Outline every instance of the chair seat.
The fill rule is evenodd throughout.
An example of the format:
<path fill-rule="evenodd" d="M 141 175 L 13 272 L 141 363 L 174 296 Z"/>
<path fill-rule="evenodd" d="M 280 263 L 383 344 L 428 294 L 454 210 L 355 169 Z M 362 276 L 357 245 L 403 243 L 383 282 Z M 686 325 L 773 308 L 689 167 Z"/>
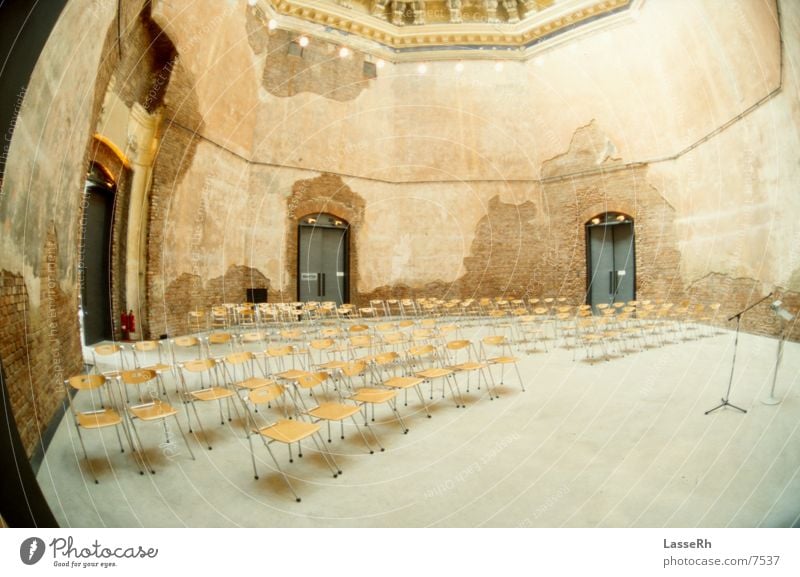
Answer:
<path fill-rule="evenodd" d="M 142 421 L 157 420 L 172 416 L 177 414 L 177 410 L 167 403 L 156 400 L 155 402 L 130 407 L 129 412 Z"/>
<path fill-rule="evenodd" d="M 383 383 L 385 386 L 398 389 L 407 389 L 418 385 L 425 381 L 424 379 L 416 377 L 392 377 Z"/>
<path fill-rule="evenodd" d="M 319 425 L 300 421 L 283 419 L 274 424 L 259 428 L 255 430 L 258 434 L 282 443 L 292 443 L 297 442 L 317 432 L 320 427 Z"/>
<path fill-rule="evenodd" d="M 469 361 L 471 362 L 466 362 L 456 365 L 449 367 L 455 371 L 470 371 L 482 369 L 486 367 L 485 364 L 473 361 Z"/>
<path fill-rule="evenodd" d="M 356 391 L 356 393 L 349 398 L 358 402 L 378 404 L 379 403 L 383 403 L 394 398 L 397 395 L 397 391 L 374 388 L 363 388 Z"/>
<path fill-rule="evenodd" d="M 93 429 L 106 427 L 116 425 L 121 423 L 121 418 L 118 412 L 113 409 L 104 409 L 106 410 L 78 413 L 77 418 L 79 426 L 85 429 Z"/>
<path fill-rule="evenodd" d="M 347 418 L 359 412 L 359 406 L 330 402 L 332 403 L 323 403 L 308 412 L 308 414 L 316 418 L 331 421 L 339 421 Z"/>
<path fill-rule="evenodd" d="M 296 369 L 291 369 L 276 375 L 277 377 L 288 380 L 296 380 L 302 377 L 312 374 L 307 371 Z"/>
<path fill-rule="evenodd" d="M 443 377 L 452 374 L 453 371 L 449 369 L 439 368 L 433 368 L 431 369 L 424 370 L 416 373 L 417 375 L 426 379 L 430 379 Z"/>
<path fill-rule="evenodd" d="M 242 388 L 252 390 L 267 386 L 275 383 L 275 381 L 263 378 L 257 377 L 251 377 L 242 381 L 235 383 L 235 387 Z"/>
<path fill-rule="evenodd" d="M 234 395 L 233 391 L 220 387 L 213 387 L 209 388 L 196 391 L 192 391 L 191 395 L 195 398 L 202 401 L 212 401 L 230 397 Z"/>
<path fill-rule="evenodd" d="M 108 371 L 103 371 L 102 375 L 109 379 L 114 379 L 119 378 L 122 372 L 121 370 L 112 370 Z"/>
<path fill-rule="evenodd" d="M 489 359 L 488 362 L 494 364 L 508 364 L 517 363 L 518 359 L 514 357 L 506 356 L 500 356 L 502 357 L 497 357 Z"/>
<path fill-rule="evenodd" d="M 320 368 L 332 370 L 339 369 L 347 365 L 347 362 L 342 360 L 333 360 L 316 366 Z"/>
<path fill-rule="evenodd" d="M 151 370 L 158 373 L 168 371 L 172 369 L 171 365 L 166 364 L 162 363 L 158 363 L 147 367 L 143 367 L 144 370 Z"/>

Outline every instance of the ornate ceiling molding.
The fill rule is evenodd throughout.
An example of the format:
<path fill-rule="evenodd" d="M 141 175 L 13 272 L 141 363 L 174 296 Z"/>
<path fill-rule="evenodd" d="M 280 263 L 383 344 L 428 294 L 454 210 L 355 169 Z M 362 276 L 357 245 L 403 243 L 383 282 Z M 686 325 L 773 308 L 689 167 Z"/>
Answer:
<path fill-rule="evenodd" d="M 446 59 L 473 56 L 523 60 L 529 58 L 535 47 L 555 37 L 595 28 L 628 13 L 633 5 L 639 5 L 642 0 L 421 0 L 413 2 L 390 0 L 261 0 L 259 4 L 266 7 L 267 17 L 278 19 L 280 27 L 334 39 L 395 62 L 425 59 Z"/>

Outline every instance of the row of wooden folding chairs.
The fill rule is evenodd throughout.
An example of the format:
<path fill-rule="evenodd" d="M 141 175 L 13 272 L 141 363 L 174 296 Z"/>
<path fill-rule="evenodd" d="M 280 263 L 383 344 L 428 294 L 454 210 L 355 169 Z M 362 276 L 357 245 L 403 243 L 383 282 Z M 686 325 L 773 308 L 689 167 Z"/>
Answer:
<path fill-rule="evenodd" d="M 330 423 L 350 418 L 362 410 L 365 424 L 369 407 L 374 420 L 376 404 L 388 404 L 404 432 L 409 431 L 397 409 L 396 394 L 404 393 L 406 405 L 408 390 L 416 391 L 426 414 L 431 416 L 421 388 L 427 383 L 432 401 L 435 382 L 441 383 L 442 396 L 449 391 L 457 407 L 465 405 L 456 374 L 478 372 L 478 387 L 483 383 L 491 399 L 497 396 L 490 366 L 514 364 L 520 385 L 525 389 L 514 357 L 502 354 L 504 346 L 509 354 L 511 349 L 502 337 L 487 337 L 481 345 L 482 362 L 472 342 L 453 341 L 438 346 L 428 343 L 411 346 L 402 352 L 374 347 L 365 349 L 366 354 L 355 356 L 359 342 L 352 337 L 345 348 L 335 341 L 333 347 L 322 346 L 317 342 L 308 343 L 305 351 L 291 344 L 270 347 L 259 355 L 249 351 L 230 352 L 219 358 L 192 358 L 181 361 L 172 351 L 169 356 L 176 360 L 172 366 L 160 362 L 153 364 L 167 371 L 176 371 L 178 390 L 182 400 L 188 404 L 186 418 L 190 434 L 197 428 L 210 449 L 211 445 L 195 405 L 202 402 L 219 402 L 220 422 L 224 424 L 223 401 L 228 403 L 228 421 L 236 398 L 245 403 L 246 425 L 254 472 L 258 476 L 252 442 L 254 436 L 261 438 L 286 483 L 297 496 L 270 448 L 271 443 L 281 442 L 287 445 L 292 459 L 292 445 L 296 443 L 301 453 L 300 442 L 318 433 L 320 421 L 328 421 L 328 440 L 331 440 Z M 161 415 L 177 417 L 173 404 L 159 399 L 168 395 L 164 382 L 152 368 L 145 368 L 145 361 L 160 361 L 163 353 L 155 344 L 142 347 L 133 346 L 133 369 L 120 366 L 93 376 L 125 380 L 135 373 L 152 383 L 150 407 L 159 406 Z M 255 406 L 285 398 L 287 390 L 295 391 L 290 396 L 296 412 L 307 420 L 287 418 L 256 426 Z M 302 391 L 316 387 L 330 380 L 336 383 L 335 390 L 347 394 L 331 401 L 317 402 L 315 407 L 305 407 Z M 95 348 L 95 353 L 112 352 L 122 356 L 118 345 L 103 345 Z M 501 355 L 489 358 L 482 347 L 501 346 Z M 168 345 L 188 345 L 195 336 L 174 338 Z M 332 353 L 325 359 L 311 352 L 315 347 L 321 351 L 330 348 Z M 335 477 L 340 471 L 331 454 L 330 461 Z M 373 430 L 373 442 L 384 450 Z M 354 383 L 358 376 L 364 380 L 360 387 Z M 360 430 L 370 452 L 373 448 Z M 196 353 L 203 349 L 195 341 Z M 75 418 L 80 430 L 85 425 Z M 157 356 L 144 359 L 146 353 Z M 259 364 L 259 356 L 267 362 Z M 102 370 L 95 359 L 97 371 Z"/>

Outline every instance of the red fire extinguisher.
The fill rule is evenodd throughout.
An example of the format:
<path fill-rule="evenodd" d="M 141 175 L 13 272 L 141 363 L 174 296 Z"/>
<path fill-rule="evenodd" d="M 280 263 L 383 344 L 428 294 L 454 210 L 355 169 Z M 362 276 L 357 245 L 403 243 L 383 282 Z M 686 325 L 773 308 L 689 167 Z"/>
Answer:
<path fill-rule="evenodd" d="M 132 310 L 130 310 L 128 314 L 128 328 L 129 334 L 135 334 L 136 330 L 136 323 L 134 314 Z"/>
<path fill-rule="evenodd" d="M 124 310 L 121 314 L 121 327 L 123 340 L 129 340 L 129 331 L 128 327 L 129 321 L 129 316 Z"/>

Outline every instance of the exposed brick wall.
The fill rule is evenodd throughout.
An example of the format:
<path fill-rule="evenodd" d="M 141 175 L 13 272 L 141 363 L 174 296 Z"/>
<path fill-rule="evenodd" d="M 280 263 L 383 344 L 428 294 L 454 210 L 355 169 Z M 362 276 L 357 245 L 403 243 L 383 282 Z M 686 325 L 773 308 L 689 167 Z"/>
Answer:
<path fill-rule="evenodd" d="M 182 287 L 197 289 L 193 282 L 183 277 L 171 280 L 164 278 L 164 239 L 168 213 L 173 192 L 191 166 L 199 140 L 190 130 L 201 132 L 204 126 L 195 91 L 195 81 L 181 61 L 179 54 L 173 65 L 165 93 L 159 147 L 155 158 L 148 213 L 146 284 L 147 290 L 147 318 L 143 320 L 142 330 L 145 335 L 155 336 L 180 332 L 186 321 L 186 312 L 195 306 L 194 301 L 183 300 L 174 312 L 168 306 L 168 293 L 174 295 Z M 194 275 L 183 275 L 190 278 Z"/>
<path fill-rule="evenodd" d="M 323 42 L 317 39 L 302 50 L 302 55 L 293 55 L 289 53 L 289 45 L 298 34 L 282 30 L 276 30 L 268 34 L 264 26 L 255 19 L 252 10 L 248 10 L 247 33 L 251 47 L 256 54 L 267 51 L 261 80 L 264 88 L 273 95 L 283 97 L 291 96 L 304 92 L 311 92 L 333 100 L 342 101 L 354 100 L 372 81 L 363 74 L 364 58 L 363 53 L 356 51 L 346 58 L 339 58 L 337 52 L 338 46 Z"/>
<path fill-rule="evenodd" d="M 245 301 L 247 288 L 267 288 L 271 301 L 273 296 L 269 280 L 256 269 L 245 266 L 233 266 L 222 276 L 209 279 L 205 282 L 199 275 L 185 273 L 172 281 L 166 286 L 162 307 L 164 318 L 151 318 L 151 329 L 150 338 L 156 338 L 163 334 L 174 336 L 189 333 L 188 312 L 192 310 L 209 310 L 211 306 L 224 303 L 241 303 Z"/>
<path fill-rule="evenodd" d="M 647 181 L 647 166 L 618 169 L 621 161 L 609 159 L 596 160 L 606 147 L 605 137 L 595 123 L 577 129 L 567 152 L 543 165 L 544 183 L 530 182 L 529 200 L 519 204 L 503 203 L 497 195 L 489 201 L 485 215 L 478 223 L 469 255 L 464 258 L 465 275 L 451 283 L 433 283 L 420 287 L 383 287 L 358 297 L 363 302 L 373 298 L 437 296 L 443 298 L 491 297 L 501 295 L 524 298 L 544 296 L 562 296 L 574 303 L 586 302 L 587 277 L 585 224 L 592 218 L 606 212 L 622 212 L 633 218 L 636 237 L 636 294 L 641 297 L 678 300 L 684 298 L 683 284 L 679 274 L 680 254 L 673 234 L 674 210 Z M 556 177 L 581 172 L 588 172 L 582 176 Z M 598 171 L 598 166 L 611 170 Z"/>
<path fill-rule="evenodd" d="M 690 284 L 687 288 L 687 297 L 691 303 L 711 303 L 718 302 L 721 306 L 715 324 L 733 329 L 736 325 L 736 321 L 727 321 L 729 317 L 743 310 L 768 294 L 770 290 L 765 291 L 759 282 L 746 278 L 736 278 L 716 273 L 712 273 Z M 777 300 L 781 300 L 785 308 L 797 316 L 800 311 L 800 293 L 786 290 L 780 287 L 774 287 L 772 297 L 745 313 L 741 319 L 741 329 L 749 332 L 771 336 L 779 336 L 783 330 L 787 330 L 787 338 L 800 342 L 800 324 L 797 319 L 785 324 L 771 311 L 770 304 Z"/>
<path fill-rule="evenodd" d="M 39 276 L 40 288 L 39 308 L 33 309 L 24 276 L 6 271 L 0 271 L 0 355 L 3 359 L 12 409 L 15 416 L 22 441 L 30 457 L 40 440 L 40 434 L 48 424 L 54 412 L 64 397 L 62 379 L 82 371 L 82 361 L 77 316 L 77 294 L 68 295 L 61 288 L 58 278 L 58 244 L 52 224 L 43 249 L 42 269 Z"/>

